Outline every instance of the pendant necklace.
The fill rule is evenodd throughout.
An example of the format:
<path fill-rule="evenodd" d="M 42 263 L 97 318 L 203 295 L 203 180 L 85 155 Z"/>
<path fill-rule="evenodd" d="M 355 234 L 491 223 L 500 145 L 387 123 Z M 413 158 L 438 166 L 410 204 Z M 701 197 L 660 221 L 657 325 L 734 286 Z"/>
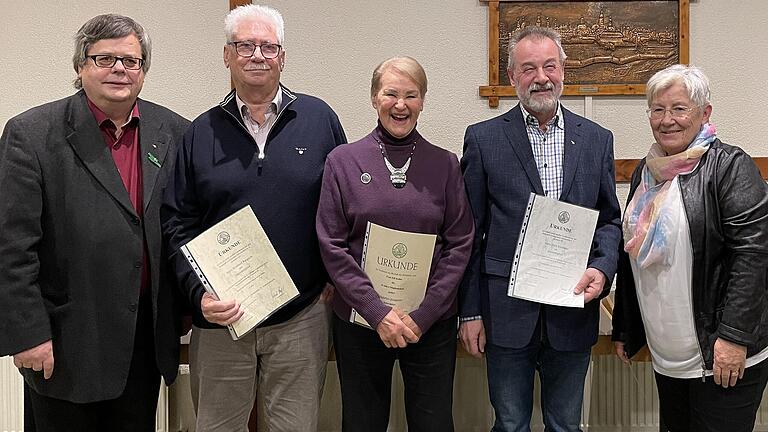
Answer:
<path fill-rule="evenodd" d="M 409 157 L 401 168 L 395 168 L 388 159 L 384 145 L 377 137 L 374 137 L 378 144 L 386 166 L 390 173 L 390 179 L 393 186 L 399 189 L 404 187 L 407 181 L 406 173 L 409 168 L 415 149 L 415 140 L 414 142 Z"/>

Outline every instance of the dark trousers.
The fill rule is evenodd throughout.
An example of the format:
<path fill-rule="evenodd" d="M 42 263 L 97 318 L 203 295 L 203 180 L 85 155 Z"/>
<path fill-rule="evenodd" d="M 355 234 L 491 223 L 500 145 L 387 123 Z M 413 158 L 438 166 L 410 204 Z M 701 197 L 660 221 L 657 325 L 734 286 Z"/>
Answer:
<path fill-rule="evenodd" d="M 452 414 L 452 397 L 457 337 L 457 323 L 455 318 L 437 322 L 421 338 L 419 342 L 400 349 L 386 348 L 375 331 L 343 321 L 334 315 L 333 336 L 342 397 L 342 430 L 346 432 L 383 432 L 387 430 L 390 411 L 392 372 L 395 360 L 399 360 L 404 386 L 404 401 L 409 432 L 450 432 L 454 430 Z"/>
<path fill-rule="evenodd" d="M 156 365 L 152 321 L 152 309 L 150 300 L 145 296 L 140 300 L 133 354 L 126 386 L 122 394 L 117 399 L 87 403 L 76 403 L 42 395 L 29 388 L 25 389 L 25 430 L 40 432 L 98 432 L 103 431 L 150 432 L 156 430 L 155 421 L 160 379 L 160 375 Z M 34 421 L 28 425 L 29 419 Z"/>
<path fill-rule="evenodd" d="M 708 376 L 703 383 L 701 378 L 685 379 L 673 378 L 655 373 L 660 403 L 660 414 L 667 431 L 672 432 L 752 432 L 756 416 L 768 378 L 768 359 L 758 364 L 746 369 L 743 379 L 738 380 L 735 387 L 724 388 L 714 383 L 713 376 Z"/>

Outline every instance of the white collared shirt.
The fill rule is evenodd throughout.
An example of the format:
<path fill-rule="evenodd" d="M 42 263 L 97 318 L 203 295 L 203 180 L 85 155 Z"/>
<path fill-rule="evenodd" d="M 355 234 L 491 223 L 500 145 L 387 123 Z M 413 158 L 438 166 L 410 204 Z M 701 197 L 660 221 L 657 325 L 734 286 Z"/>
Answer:
<path fill-rule="evenodd" d="M 279 107 L 282 102 L 282 92 L 279 87 L 275 97 L 265 113 L 265 120 L 261 125 L 251 117 L 249 108 L 241 98 L 236 93 L 236 102 L 245 124 L 250 133 L 256 142 L 259 149 L 259 159 L 263 159 L 265 154 L 265 148 L 267 137 L 277 118 L 277 112 Z"/>

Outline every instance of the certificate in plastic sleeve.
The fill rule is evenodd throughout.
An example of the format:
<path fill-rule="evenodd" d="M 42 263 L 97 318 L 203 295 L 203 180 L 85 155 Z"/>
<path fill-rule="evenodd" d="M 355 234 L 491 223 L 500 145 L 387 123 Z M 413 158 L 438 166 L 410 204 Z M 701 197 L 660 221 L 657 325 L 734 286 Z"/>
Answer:
<path fill-rule="evenodd" d="M 425 296 L 437 235 L 401 231 L 368 222 L 361 261 L 361 266 L 381 299 L 388 306 L 397 307 L 407 313 L 418 308 Z M 349 321 L 371 328 L 365 319 L 353 309 Z"/>
<path fill-rule="evenodd" d="M 228 326 L 233 340 L 238 340 L 279 309 L 299 295 L 298 291 L 250 206 L 246 206 L 210 228 L 180 248 L 206 290 L 222 301 L 233 299 L 239 303 L 244 310 L 243 316 L 236 322 Z"/>
<path fill-rule="evenodd" d="M 531 193 L 522 225 L 511 270 L 508 292 L 509 296 L 541 303 L 571 307 L 584 307 L 583 293 L 578 295 L 572 292 L 586 269 L 598 216 L 598 211 L 563 202 Z"/>

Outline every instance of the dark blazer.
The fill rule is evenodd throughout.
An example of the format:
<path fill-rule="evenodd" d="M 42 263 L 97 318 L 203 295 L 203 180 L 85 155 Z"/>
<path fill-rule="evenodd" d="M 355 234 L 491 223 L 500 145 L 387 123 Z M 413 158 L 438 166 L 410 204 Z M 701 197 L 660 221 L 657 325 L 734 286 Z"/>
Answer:
<path fill-rule="evenodd" d="M 132 356 L 145 237 L 150 270 L 157 364 L 167 383 L 174 381 L 178 365 L 179 319 L 174 285 L 164 263 L 159 214 L 162 191 L 175 160 L 176 147 L 189 122 L 166 108 L 139 99 L 140 123 L 139 130 L 143 178 L 144 220 L 138 218 L 93 115 L 87 106 L 84 91 L 75 95 L 34 108 L 9 120 L 0 139 L 0 349 L 0 355 L 12 355 L 52 339 L 55 364 L 52 379 L 44 380 L 41 372 L 23 371 L 27 383 L 39 394 L 80 403 L 111 399 L 121 395 L 125 385 Z M 154 154 L 161 168 L 151 161 L 148 153 Z"/>
<path fill-rule="evenodd" d="M 540 314 L 544 313 L 548 338 L 553 348 L 565 351 L 586 350 L 597 341 L 599 314 L 599 301 L 588 302 L 583 309 L 544 305 L 507 296 L 511 265 L 530 192 L 544 194 L 538 171 L 519 105 L 503 115 L 468 127 L 465 135 L 464 150 L 461 164 L 476 226 L 472 256 L 459 291 L 461 317 L 482 315 L 488 342 L 504 347 L 521 348 L 530 342 Z M 588 265 L 603 272 L 607 280 L 601 298 L 608 294 L 616 270 L 618 245 L 620 238 L 620 210 L 615 190 L 613 140 L 611 132 L 588 120 L 562 108 L 565 134 L 562 193 L 559 200 L 599 210 L 599 215 Z"/>

